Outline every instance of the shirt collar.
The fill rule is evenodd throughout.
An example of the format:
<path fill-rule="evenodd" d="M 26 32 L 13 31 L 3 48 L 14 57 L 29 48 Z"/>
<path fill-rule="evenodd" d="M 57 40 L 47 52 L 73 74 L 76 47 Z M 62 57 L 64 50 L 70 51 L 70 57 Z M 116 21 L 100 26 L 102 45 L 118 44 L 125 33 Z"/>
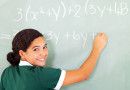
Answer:
<path fill-rule="evenodd" d="M 33 65 L 26 61 L 20 60 L 19 66 L 33 66 Z"/>

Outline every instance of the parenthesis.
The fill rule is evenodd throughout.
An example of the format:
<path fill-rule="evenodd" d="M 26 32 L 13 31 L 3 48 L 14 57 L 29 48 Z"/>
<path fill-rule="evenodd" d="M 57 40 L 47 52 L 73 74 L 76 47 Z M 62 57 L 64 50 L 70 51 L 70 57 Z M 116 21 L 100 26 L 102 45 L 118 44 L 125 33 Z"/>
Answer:
<path fill-rule="evenodd" d="M 64 3 L 63 4 L 62 0 L 61 1 L 61 4 L 63 8 L 64 13 L 63 11 L 63 16 L 62 17 L 64 18 L 66 14 L 66 9 Z"/>

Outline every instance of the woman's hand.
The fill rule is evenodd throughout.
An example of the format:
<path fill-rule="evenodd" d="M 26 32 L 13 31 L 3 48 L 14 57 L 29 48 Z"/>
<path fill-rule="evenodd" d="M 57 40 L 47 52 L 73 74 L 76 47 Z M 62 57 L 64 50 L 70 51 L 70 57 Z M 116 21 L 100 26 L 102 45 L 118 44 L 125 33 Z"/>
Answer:
<path fill-rule="evenodd" d="M 95 50 L 99 52 L 101 52 L 103 50 L 107 43 L 108 39 L 107 35 L 104 33 L 98 33 L 93 42 L 93 50 Z"/>

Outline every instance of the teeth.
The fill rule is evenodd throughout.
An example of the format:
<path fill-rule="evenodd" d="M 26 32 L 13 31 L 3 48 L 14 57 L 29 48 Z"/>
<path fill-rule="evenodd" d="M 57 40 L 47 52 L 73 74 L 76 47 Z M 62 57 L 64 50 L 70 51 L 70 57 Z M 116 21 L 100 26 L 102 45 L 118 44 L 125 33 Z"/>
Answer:
<path fill-rule="evenodd" d="M 44 61 L 46 59 L 36 59 L 39 60 Z"/>
<path fill-rule="evenodd" d="M 41 59 L 39 60 L 43 60 L 45 59 Z"/>
<path fill-rule="evenodd" d="M 46 59 L 38 59 L 44 61 Z"/>

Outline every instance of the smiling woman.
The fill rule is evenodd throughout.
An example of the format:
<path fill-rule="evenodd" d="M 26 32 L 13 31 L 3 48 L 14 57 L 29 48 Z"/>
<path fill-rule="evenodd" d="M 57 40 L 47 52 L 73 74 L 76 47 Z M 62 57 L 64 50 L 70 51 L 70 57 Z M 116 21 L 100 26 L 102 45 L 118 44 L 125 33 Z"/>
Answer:
<path fill-rule="evenodd" d="M 9 52 L 7 55 L 7 59 L 11 65 L 12 66 L 7 67 L 4 71 L 1 78 L 1 82 L 0 87 L 3 89 L 0 89 L 1 90 L 47 90 L 58 89 L 62 86 L 65 75 L 66 72 L 64 70 L 56 69 L 48 67 L 45 67 L 46 63 L 46 60 L 48 55 L 48 51 L 47 44 L 43 35 L 38 31 L 34 29 L 24 29 L 16 34 L 12 42 L 12 52 Z M 12 81 L 11 83 L 9 82 Z"/>
<path fill-rule="evenodd" d="M 35 39 L 34 39 L 29 47 L 26 51 L 25 53 L 23 50 L 18 51 L 20 52 L 19 53 L 22 59 L 23 60 L 27 61 L 32 64 L 37 66 L 41 66 L 45 65 L 48 54 L 47 43 L 46 45 L 45 41 L 43 37 L 39 37 Z"/>
<path fill-rule="evenodd" d="M 33 54 L 31 47 L 34 46 L 35 41 L 37 43 L 39 43 L 37 42 L 41 40 L 41 42 L 39 42 L 44 44 L 44 40 L 42 40 L 43 36 L 41 33 L 35 30 L 31 29 L 26 29 L 24 30 L 23 30 L 18 33 L 17 33 L 12 42 L 12 48 L 13 52 L 8 53 L 7 58 L 7 59 L 10 63 L 11 64 L 14 66 L 18 65 L 20 61 L 20 59 L 25 60 L 26 60 L 32 63 L 30 60 L 30 59 L 28 60 L 27 58 L 30 58 L 35 55 L 31 55 Z M 40 40 L 39 39 L 39 37 L 41 37 Z M 38 37 L 38 41 L 37 39 Z"/>
<path fill-rule="evenodd" d="M 2 74 L 1 78 L 0 89 L 1 90 L 52 90 L 54 89 L 59 90 L 62 86 L 67 85 L 69 85 L 78 82 L 88 79 L 94 68 L 96 64 L 97 60 L 100 55 L 101 52 L 107 43 L 107 36 L 103 33 L 99 33 L 95 38 L 93 43 L 93 47 L 92 51 L 89 56 L 81 66 L 80 68 L 73 70 L 69 70 L 67 71 L 59 69 L 48 67 L 46 65 L 45 67 L 48 54 L 48 50 L 46 41 L 43 35 L 38 31 L 34 29 L 25 29 L 17 33 L 12 42 L 12 52 L 9 52 L 7 55 L 7 59 L 11 65 L 12 66 L 7 67 Z M 11 80 L 11 84 L 10 82 Z"/>

